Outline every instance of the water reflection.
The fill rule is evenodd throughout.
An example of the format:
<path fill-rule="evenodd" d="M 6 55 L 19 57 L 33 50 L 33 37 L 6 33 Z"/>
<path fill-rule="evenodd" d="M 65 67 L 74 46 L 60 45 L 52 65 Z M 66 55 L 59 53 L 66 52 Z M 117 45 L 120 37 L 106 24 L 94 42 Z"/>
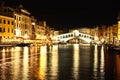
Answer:
<path fill-rule="evenodd" d="M 105 58 L 105 80 L 120 80 L 120 76 L 119 78 L 120 72 L 120 62 L 119 64 L 120 60 L 120 56 L 119 58 L 120 54 L 118 54 L 115 52 L 110 52 L 109 54 L 109 51 L 106 51 Z"/>
<path fill-rule="evenodd" d="M 64 45 L 59 45 L 58 54 L 59 54 L 58 58 L 59 56 L 58 61 L 59 67 L 58 68 L 58 72 L 59 70 L 58 75 L 58 80 L 66 80 L 66 79 L 70 80 L 71 79 L 72 80 L 73 78 L 73 73 L 72 75 L 73 71 L 73 45 L 70 44 L 66 45 L 62 44 Z"/>
<path fill-rule="evenodd" d="M 47 68 L 47 46 L 41 46 L 40 49 L 40 56 L 39 60 L 40 58 L 39 62 L 40 60 L 39 65 L 39 71 L 37 72 L 39 72 L 38 76 L 40 80 L 43 80 L 47 77 L 45 76 L 47 71 L 46 72 Z"/>
<path fill-rule="evenodd" d="M 101 50 L 100 55 L 101 53 L 100 58 L 100 67 L 99 65 L 100 69 L 100 75 L 101 79 L 104 79 L 105 72 L 104 68 L 105 66 L 104 62 L 105 64 L 104 57 L 104 46 L 101 46 L 101 48 L 100 52 Z"/>
<path fill-rule="evenodd" d="M 95 45 L 94 52 L 94 62 L 93 71 L 94 79 L 99 79 L 97 78 L 104 80 L 104 79 L 105 74 L 104 76 L 105 72 L 104 70 L 106 69 L 104 69 L 105 65 L 104 62 L 105 64 L 104 57 L 104 46 L 99 46 Z"/>
<path fill-rule="evenodd" d="M 103 73 L 102 76 L 104 75 L 104 68 L 105 64 L 103 63 L 105 63 L 104 58 L 104 46 L 101 46 L 101 54 L 100 57 L 101 57 L 100 61 L 101 59 L 100 64 L 100 72 L 102 72 Z"/>
<path fill-rule="evenodd" d="M 79 44 L 74 44 L 73 47 L 74 52 L 73 55 L 73 75 L 75 80 L 78 80 L 79 78 L 79 69 L 80 63 L 79 65 L 80 59 L 79 52 L 80 48 L 79 50 Z"/>
<path fill-rule="evenodd" d="M 29 58 L 29 52 L 28 47 L 24 47 L 23 50 L 23 70 L 22 68 L 23 72 L 23 75 L 22 73 L 23 79 L 23 80 L 27 80 L 28 78 L 28 74 L 29 64 L 28 66 Z"/>
<path fill-rule="evenodd" d="M 12 48 L 11 51 L 11 57 L 13 57 L 12 62 L 12 66 L 15 66 L 11 68 L 13 69 L 11 69 L 13 73 L 13 78 L 16 80 L 18 79 L 20 71 L 20 59 L 19 61 L 20 57 L 20 50 L 19 52 L 20 48 L 21 47 L 14 47 L 16 48 Z M 16 51 L 18 52 L 15 52 Z"/>
<path fill-rule="evenodd" d="M 119 78 L 120 72 L 120 54 L 115 52 L 116 53 L 108 53 L 108 52 L 104 50 L 104 46 L 96 46 L 98 45 L 92 46 L 83 46 L 79 44 L 68 44 L 66 45 L 58 45 L 46 46 L 42 46 L 34 47 L 36 46 L 26 47 L 12 47 L 0 48 L 0 79 L 3 80 L 120 80 L 120 76 Z"/>
<path fill-rule="evenodd" d="M 5 80 L 6 79 L 5 74 L 6 72 L 5 67 L 6 69 L 5 62 L 5 55 L 6 57 L 5 53 L 5 49 L 3 49 L 2 52 L 2 61 L 1 70 L 2 74 L 1 75 L 1 79 Z"/>
<path fill-rule="evenodd" d="M 98 47 L 99 46 L 95 45 L 94 52 L 94 58 L 93 56 L 94 59 L 93 66 L 94 64 L 93 69 L 94 75 L 93 73 L 95 80 L 97 78 L 98 70 L 97 72 L 98 66 Z"/>
<path fill-rule="evenodd" d="M 120 80 L 120 54 L 118 54 L 114 57 L 116 58 L 115 61 L 116 62 L 115 69 L 115 73 L 116 77 L 115 75 L 116 80 Z"/>
<path fill-rule="evenodd" d="M 52 49 L 51 62 L 51 73 L 50 74 L 54 77 L 49 78 L 52 80 L 57 80 L 58 72 L 58 45 L 53 45 Z"/>

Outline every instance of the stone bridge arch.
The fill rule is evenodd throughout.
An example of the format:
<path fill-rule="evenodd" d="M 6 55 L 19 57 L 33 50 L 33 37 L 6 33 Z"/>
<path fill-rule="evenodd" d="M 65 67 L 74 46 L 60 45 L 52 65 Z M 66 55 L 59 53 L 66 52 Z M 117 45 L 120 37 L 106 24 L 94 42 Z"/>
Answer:
<path fill-rule="evenodd" d="M 67 42 L 67 41 L 72 39 L 77 38 L 81 40 L 83 40 L 88 43 L 92 42 L 93 39 L 94 41 L 94 37 L 88 34 L 77 32 L 71 32 L 73 33 L 68 33 L 62 34 L 58 36 L 57 35 L 57 39 L 59 42 L 63 42 L 63 43 Z"/>

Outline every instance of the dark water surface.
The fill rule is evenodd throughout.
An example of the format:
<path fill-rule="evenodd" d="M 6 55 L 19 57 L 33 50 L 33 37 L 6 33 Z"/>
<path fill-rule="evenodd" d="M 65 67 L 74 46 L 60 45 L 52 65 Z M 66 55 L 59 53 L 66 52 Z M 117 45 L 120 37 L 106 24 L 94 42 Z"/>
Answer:
<path fill-rule="evenodd" d="M 107 52 L 104 46 L 99 47 L 96 45 L 92 46 L 88 45 L 70 44 L 65 44 L 67 45 L 57 45 L 49 46 L 27 47 L 10 47 L 0 48 L 0 80 L 120 80 L 120 52 Z"/>

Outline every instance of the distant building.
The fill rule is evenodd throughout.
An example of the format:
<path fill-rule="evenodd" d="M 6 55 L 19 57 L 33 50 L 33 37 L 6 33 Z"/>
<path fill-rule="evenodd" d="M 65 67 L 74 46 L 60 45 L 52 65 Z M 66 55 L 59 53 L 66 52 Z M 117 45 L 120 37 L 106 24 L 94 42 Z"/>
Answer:
<path fill-rule="evenodd" d="M 38 20 L 36 24 L 35 31 L 36 39 L 39 40 L 43 40 L 45 37 L 45 27 L 43 25 L 42 26 Z"/>
<path fill-rule="evenodd" d="M 120 11 L 118 14 L 118 32 L 117 30 L 118 34 L 118 40 L 120 40 Z"/>
<path fill-rule="evenodd" d="M 118 24 L 114 24 L 110 26 L 107 26 L 106 35 L 105 34 L 106 43 L 111 44 L 115 43 L 115 41 L 116 41 L 118 37 L 117 38 L 118 34 L 118 31 L 117 33 L 118 29 Z"/>

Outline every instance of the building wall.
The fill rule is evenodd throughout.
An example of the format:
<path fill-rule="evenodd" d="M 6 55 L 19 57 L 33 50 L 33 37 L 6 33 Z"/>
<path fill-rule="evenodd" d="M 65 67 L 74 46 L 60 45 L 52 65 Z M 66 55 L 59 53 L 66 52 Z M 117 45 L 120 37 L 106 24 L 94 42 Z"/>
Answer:
<path fill-rule="evenodd" d="M 31 18 L 28 16 L 22 14 L 21 17 L 22 17 L 22 21 L 21 32 L 21 36 L 25 39 L 30 39 L 32 35 L 32 25 Z"/>
<path fill-rule="evenodd" d="M 98 30 L 98 35 L 100 42 L 104 37 L 105 39 L 107 27 L 105 25 L 101 25 Z"/>
<path fill-rule="evenodd" d="M 32 24 L 30 14 L 28 11 L 20 7 L 14 10 L 15 26 L 15 40 L 17 41 L 21 41 L 22 39 L 22 41 L 26 39 L 30 40 L 32 33 Z"/>
<path fill-rule="evenodd" d="M 37 25 L 35 30 L 36 38 L 36 39 L 43 40 L 45 36 L 45 30 L 44 26 Z"/>
<path fill-rule="evenodd" d="M 91 34 L 91 29 L 89 28 L 81 28 L 80 27 L 79 32 L 89 34 Z"/>
<path fill-rule="evenodd" d="M 15 22 L 14 23 L 15 31 L 14 29 L 15 33 L 14 36 L 15 34 L 15 39 L 21 39 L 22 38 L 21 33 L 22 23 L 21 18 L 22 18 L 20 14 L 16 13 L 14 15 Z"/>
<path fill-rule="evenodd" d="M 112 25 L 107 27 L 106 33 L 106 37 L 107 43 L 113 44 L 115 41 L 116 40 L 118 39 L 118 35 L 117 37 L 118 33 L 118 24 L 114 24 Z"/>
<path fill-rule="evenodd" d="M 118 35 L 118 40 L 120 40 L 120 21 L 118 21 L 118 32 L 117 37 Z"/>
<path fill-rule="evenodd" d="M 13 40 L 14 36 L 14 18 L 9 17 L 1 15 L 0 16 L 0 41 L 3 42 L 11 42 Z"/>
<path fill-rule="evenodd" d="M 6 41 L 2 39 L 4 39 L 8 40 L 9 38 L 15 41 L 16 42 L 29 40 L 30 41 L 34 40 L 39 39 L 39 40 L 44 39 L 45 35 L 48 36 L 51 34 L 49 33 L 50 31 L 48 27 L 46 25 L 46 21 L 39 21 L 39 24 L 38 25 L 34 25 L 34 29 L 33 26 L 32 22 L 35 22 L 35 24 L 37 20 L 34 21 L 34 18 L 31 17 L 30 12 L 26 11 L 28 10 L 23 9 L 23 6 L 21 5 L 17 7 L 14 8 L 8 7 L 4 5 L 2 6 L 0 6 L 0 16 L 1 14 L 0 19 L 1 17 L 2 21 L 0 24 L 0 41 Z M 6 23 L 4 24 L 3 25 L 3 20 L 6 20 L 4 21 L 8 22 L 9 19 L 11 23 L 12 22 L 13 22 L 11 26 L 11 24 Z M 33 29 L 35 30 L 33 33 Z M 8 14 L 8 18 L 7 16 Z"/>
<path fill-rule="evenodd" d="M 15 10 L 14 14 L 15 22 L 15 26 L 14 24 L 15 28 L 15 35 L 14 33 L 15 37 L 15 41 L 21 41 L 26 40 L 24 39 L 30 40 L 32 35 L 32 24 L 30 14 L 29 12 L 23 9 L 19 8 L 16 10 Z"/>

